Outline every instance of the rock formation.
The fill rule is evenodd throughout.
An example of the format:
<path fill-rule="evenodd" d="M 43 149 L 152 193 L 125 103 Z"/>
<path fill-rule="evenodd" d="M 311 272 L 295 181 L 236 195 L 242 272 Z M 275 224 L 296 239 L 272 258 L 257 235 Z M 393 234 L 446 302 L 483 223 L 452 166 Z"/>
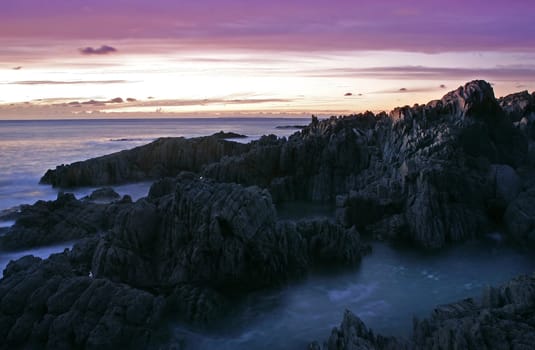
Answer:
<path fill-rule="evenodd" d="M 535 275 L 517 277 L 497 288 L 490 287 L 485 290 L 480 300 L 467 299 L 454 303 L 437 307 L 427 319 L 414 321 L 412 337 L 408 340 L 374 334 L 372 330 L 368 329 L 360 319 L 349 311 L 345 312 L 341 326 L 333 330 L 327 342 L 322 345 L 316 342 L 309 345 L 309 350 L 351 350 L 372 349 L 383 350 L 406 349 L 514 349 L 531 349 L 535 340 Z"/>
<path fill-rule="evenodd" d="M 120 210 L 131 205 L 131 200 L 128 195 L 111 204 L 94 203 L 90 198 L 101 198 L 102 190 L 97 190 L 90 195 L 87 200 L 78 200 L 70 193 L 59 193 L 56 201 L 38 201 L 33 205 L 23 205 L 15 216 L 16 220 L 15 224 L 6 231 L 0 238 L 0 250 L 6 250 L 21 249 L 78 239 L 88 237 L 107 230 L 113 226 L 115 217 Z"/>
<path fill-rule="evenodd" d="M 360 231 L 385 239 L 400 240 L 427 248 L 439 248 L 449 243 L 473 238 L 503 224 L 504 214 L 523 187 L 522 169 L 532 160 L 535 166 L 535 146 L 527 131 L 533 118 L 533 96 L 523 92 L 497 100 L 489 83 L 482 81 L 473 81 L 428 104 L 397 108 L 387 115 L 368 113 L 319 121 L 314 118 L 308 126 L 288 138 L 279 139 L 272 135 L 246 145 L 222 141 L 215 136 L 188 140 L 180 139 L 163 139 L 137 149 L 57 168 L 44 176 L 42 181 L 61 186 L 100 184 L 176 175 L 181 170 L 191 170 L 221 182 L 235 182 L 248 186 L 255 185 L 267 189 L 275 202 L 303 200 L 337 203 L 338 221 L 347 227 L 356 226 Z M 507 215 L 509 221 L 515 215 Z"/>
<path fill-rule="evenodd" d="M 41 179 L 41 183 L 65 188 L 79 186 L 96 186 L 138 181 L 150 179 L 157 179 L 168 176 L 176 176 L 181 170 L 198 171 L 206 164 L 219 160 L 223 157 L 240 153 L 248 149 L 249 145 L 223 140 L 228 137 L 238 137 L 242 135 L 234 134 L 218 133 L 212 136 L 189 139 L 181 138 L 161 138 L 149 144 L 126 151 L 119 152 L 81 162 L 77 162 L 67 166 L 62 165 L 53 170 L 49 170 Z"/>
<path fill-rule="evenodd" d="M 177 178 L 160 180 L 151 188 L 149 197 L 130 203 L 95 204 L 76 200 L 72 195 L 60 195 L 57 201 L 39 203 L 25 210 L 15 226 L 25 225 L 25 221 L 41 223 L 41 235 L 52 235 L 69 224 L 86 229 L 88 237 L 72 249 L 43 260 L 27 256 L 9 264 L 0 283 L 0 338 L 5 339 L 0 348 L 28 347 L 73 348 L 111 348 L 124 347 L 143 348 L 158 341 L 159 323 L 166 318 L 204 324 L 220 317 L 232 300 L 251 291 L 285 282 L 291 278 L 303 276 L 312 266 L 333 265 L 351 266 L 359 262 L 362 254 L 368 251 L 355 229 L 348 230 L 334 223 L 324 220 L 296 222 L 278 221 L 270 193 L 257 187 L 218 183 L 191 173 L 182 173 Z M 67 211 L 76 216 L 88 216 L 87 211 L 95 214 L 94 226 L 84 228 L 82 220 L 69 223 L 71 217 L 60 217 Z M 18 231 L 24 242 L 41 242 L 37 234 Z M 43 221 L 45 217 L 51 217 L 50 221 Z"/>

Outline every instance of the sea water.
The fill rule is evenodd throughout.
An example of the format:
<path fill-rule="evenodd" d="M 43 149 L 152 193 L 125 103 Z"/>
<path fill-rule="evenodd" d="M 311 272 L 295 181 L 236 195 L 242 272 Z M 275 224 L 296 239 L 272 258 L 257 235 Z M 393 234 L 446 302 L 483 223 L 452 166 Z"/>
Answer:
<path fill-rule="evenodd" d="M 479 297 L 486 285 L 496 286 L 519 274 L 532 273 L 535 269 L 535 261 L 529 252 L 523 252 L 499 242 L 489 241 L 468 243 L 432 254 L 411 250 L 395 249 L 384 243 L 373 243 L 373 253 L 364 257 L 360 266 L 350 271 L 327 271 L 312 273 L 306 278 L 284 287 L 258 293 L 250 296 L 212 330 L 198 330 L 179 325 L 172 327 L 173 343 L 182 345 L 181 349 L 219 349 L 223 350 L 274 349 L 306 349 L 308 344 L 315 339 L 321 342 L 327 340 L 333 327 L 338 326 L 342 321 L 344 310 L 348 309 L 358 316 L 377 334 L 401 336 L 407 339 L 411 335 L 413 317 L 423 318 L 430 316 L 433 307 L 471 297 Z"/>
<path fill-rule="evenodd" d="M 181 349 L 305 349 L 310 341 L 327 339 L 331 329 L 340 323 L 345 309 L 351 310 L 365 321 L 374 331 L 390 335 L 409 336 L 413 316 L 426 317 L 435 305 L 453 302 L 466 297 L 478 297 L 485 286 L 499 284 L 521 273 L 531 273 L 535 268 L 535 260 L 529 253 L 508 246 L 502 241 L 492 236 L 487 241 L 463 244 L 434 254 L 426 254 L 418 251 L 394 249 L 384 243 L 373 243 L 373 254 L 364 257 L 360 266 L 350 270 L 314 272 L 305 278 L 282 287 L 253 294 L 235 306 L 232 312 L 213 328 L 200 330 L 182 325 L 172 325 L 171 332 L 174 343 Z M 183 136 L 188 137 L 208 135 L 221 130 L 249 135 L 245 142 L 270 133 L 288 137 L 295 129 L 276 129 L 280 125 L 307 124 L 305 119 L 264 119 L 186 119 L 164 120 L 86 120 L 64 121 L 0 121 L 0 210 L 42 199 L 55 199 L 58 190 L 45 185 L 38 185 L 39 179 L 49 168 L 138 146 L 164 136 Z M 283 205 L 278 208 L 280 218 L 290 219 L 302 216 L 311 217 L 326 216 L 332 219 L 332 208 L 305 204 L 301 206 Z M 0 271 L 12 260 L 28 254 L 44 257 L 72 246 L 72 241 L 67 243 L 21 251 L 0 253 Z M 146 195 L 150 182 L 115 186 L 119 194 L 130 194 L 135 199 Z M 91 192 L 91 188 L 73 189 L 78 198 Z M 10 225 L 14 222 L 0 222 L 0 227 Z"/>
<path fill-rule="evenodd" d="M 150 142 L 160 137 L 193 137 L 210 135 L 220 131 L 241 133 L 249 137 L 238 140 L 245 143 L 256 139 L 265 134 L 274 134 L 280 136 L 288 136 L 297 131 L 293 129 L 276 128 L 279 126 L 290 126 L 298 124 L 307 124 L 308 120 L 303 118 L 183 118 L 173 119 L 53 120 L 17 121 L 0 121 L 0 211 L 22 204 L 31 204 L 40 199 L 45 200 L 55 199 L 59 190 L 47 185 L 38 185 L 40 178 L 48 169 L 52 169 L 61 164 L 67 164 L 139 146 Z M 114 187 L 119 194 L 130 194 L 135 200 L 147 194 L 150 182 Z M 78 197 L 88 195 L 94 188 L 68 189 Z"/>

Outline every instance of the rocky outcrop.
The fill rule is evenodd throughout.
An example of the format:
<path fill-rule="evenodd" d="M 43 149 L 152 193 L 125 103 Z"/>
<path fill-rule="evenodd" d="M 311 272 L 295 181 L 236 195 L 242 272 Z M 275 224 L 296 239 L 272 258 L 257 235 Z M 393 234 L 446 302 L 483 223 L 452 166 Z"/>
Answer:
<path fill-rule="evenodd" d="M 249 149 L 249 145 L 223 140 L 228 137 L 238 137 L 238 134 L 219 133 L 212 136 L 187 139 L 181 137 L 177 138 L 161 138 L 149 144 L 132 149 L 68 165 L 61 165 L 52 170 L 48 170 L 41 179 L 41 183 L 64 188 L 79 186 L 97 186 L 139 181 L 177 175 L 181 171 L 185 170 L 192 171 L 198 171 L 205 165 L 217 161 L 223 157 L 242 153 Z"/>
<path fill-rule="evenodd" d="M 318 342 L 314 342 L 309 345 L 309 350 L 373 350 L 398 350 L 409 349 L 409 343 L 394 337 L 386 337 L 379 335 L 374 335 L 373 331 L 367 328 L 365 324 L 356 316 L 351 311 L 346 310 L 344 314 L 343 320 L 339 328 L 334 328 L 327 342 L 322 347 Z"/>
<path fill-rule="evenodd" d="M 348 228 L 355 226 L 359 231 L 383 238 L 408 242 L 426 248 L 439 248 L 449 243 L 473 238 L 503 224 L 505 212 L 521 190 L 524 177 L 517 176 L 520 168 L 535 165 L 535 142 L 528 144 L 529 135 L 515 123 L 515 115 L 530 116 L 532 95 L 523 93 L 496 100 L 491 85 L 483 81 L 473 81 L 447 94 L 441 99 L 426 104 L 396 108 L 388 115 L 367 113 L 324 120 L 313 119 L 309 125 L 288 138 L 279 139 L 272 135 L 246 145 L 225 144 L 226 152 L 215 137 L 187 140 L 166 140 L 137 149 L 64 167 L 54 172 L 56 185 L 80 184 L 78 180 L 87 177 L 99 182 L 108 182 L 173 175 L 181 169 L 188 169 L 220 182 L 233 182 L 267 189 L 275 202 L 302 200 L 336 203 L 338 221 Z M 109 177 L 110 169 L 129 169 L 129 175 Z M 142 153 L 151 159 L 141 167 L 139 158 Z M 187 149 L 190 154 L 188 159 L 176 155 Z M 145 169 L 135 175 L 132 169 Z M 217 151 L 209 151 L 215 142 Z M 168 146 L 174 142 L 182 146 Z"/>
<path fill-rule="evenodd" d="M 150 293 L 105 279 L 93 278 L 90 274 L 91 243 L 84 246 L 78 245 L 72 251 L 52 256 L 46 260 L 27 256 L 9 264 L 5 270 L 0 286 L 0 349 L 29 348 L 43 348 L 66 349 L 78 348 L 95 349 L 111 349 L 122 348 L 143 349 L 154 340 L 156 326 L 162 317 L 165 300 Z"/>
<path fill-rule="evenodd" d="M 300 275 L 314 263 L 353 264 L 359 261 L 363 248 L 356 230 L 347 230 L 327 221 L 290 223 L 277 221 L 276 214 L 269 192 L 256 187 L 244 187 L 234 184 L 222 184 L 206 179 L 201 179 L 193 173 L 184 173 L 174 180 L 165 180 L 155 184 L 148 199 L 136 202 L 132 209 L 122 212 L 116 220 L 117 224 L 106 238 L 100 241 L 93 260 L 93 271 L 94 275 L 125 282 L 146 288 L 154 286 L 172 286 L 183 283 L 197 284 L 219 291 L 250 290 L 272 285 Z M 170 194 L 166 194 L 170 187 L 174 189 Z"/>
<path fill-rule="evenodd" d="M 120 196 L 113 188 L 109 187 L 106 187 L 95 190 L 86 198 L 82 198 L 87 200 L 99 203 L 109 203 L 120 199 L 121 197 Z"/>
<path fill-rule="evenodd" d="M 263 137 L 259 141 L 252 143 L 249 151 L 233 157 L 227 157 L 204 168 L 203 175 L 225 182 L 236 182 L 248 185 L 257 185 L 268 189 L 276 202 L 295 200 L 334 201 L 336 194 L 346 192 L 354 183 L 355 176 L 368 167 L 371 156 L 377 149 L 374 129 L 379 124 L 385 121 L 386 115 L 376 116 L 370 113 L 338 119 L 334 117 L 328 120 L 320 122 L 315 118 L 309 126 L 287 139 L 278 139 L 274 136 Z"/>
<path fill-rule="evenodd" d="M 521 91 L 523 92 L 514 93 L 498 99 L 498 102 L 503 110 L 512 122 L 520 122 L 524 118 L 528 119 L 533 119 L 535 116 L 535 96 L 527 92 L 529 91 Z"/>
<path fill-rule="evenodd" d="M 313 266 L 335 265 L 354 266 L 368 250 L 355 229 L 348 230 L 327 220 L 317 220 L 297 222 L 278 221 L 270 193 L 257 187 L 218 183 L 191 173 L 183 173 L 176 178 L 159 181 L 151 188 L 149 197 L 123 205 L 116 203 L 101 205 L 103 213 L 115 210 L 108 216 L 110 228 L 75 245 L 72 251 L 57 254 L 46 260 L 25 257 L 9 264 L 0 283 L 0 338 L 7 339 L 0 348 L 42 347 L 57 348 L 144 348 L 158 342 L 159 322 L 167 318 L 192 323 L 205 324 L 222 316 L 234 299 L 254 290 L 279 284 L 304 275 Z M 70 195 L 61 195 L 57 202 L 42 203 L 51 217 L 57 214 L 52 207 L 59 206 L 59 211 L 83 205 L 89 208 L 98 204 L 77 201 Z M 55 226 L 64 225 L 68 218 L 58 218 Z"/>
<path fill-rule="evenodd" d="M 119 200 L 115 200 L 112 204 L 108 203 L 108 194 L 117 194 L 112 190 L 104 190 L 100 189 L 95 191 L 90 195 L 79 200 L 72 194 L 62 192 L 58 193 L 56 200 L 50 201 L 38 201 L 32 205 L 22 205 L 9 211 L 9 218 L 15 222 L 13 226 L 6 228 L 5 235 L 0 236 L 0 250 L 6 251 L 23 249 L 47 245 L 90 237 L 108 230 L 113 226 L 115 217 L 118 212 L 132 203 L 130 198 L 127 194 Z M 101 196 L 102 192 L 106 194 L 106 201 Z"/>
<path fill-rule="evenodd" d="M 309 349 L 324 350 L 396 349 L 530 349 L 535 339 L 535 275 L 530 276 L 520 276 L 497 288 L 490 287 L 485 290 L 480 300 L 467 299 L 454 303 L 437 307 L 427 319 L 414 321 L 412 337 L 408 341 L 398 338 L 376 335 L 356 316 L 349 311 L 345 312 L 341 327 L 333 329 L 329 339 L 322 346 L 317 342 L 310 344 Z"/>
<path fill-rule="evenodd" d="M 33 205 L 23 205 L 17 215 L 15 224 L 6 230 L 5 234 L 0 237 L 0 250 L 6 250 L 21 249 L 67 241 L 88 237 L 107 230 L 113 226 L 115 218 L 118 212 L 131 204 L 131 200 L 126 196 L 121 200 L 108 205 L 95 203 L 91 201 L 77 200 L 71 193 L 59 193 L 57 199 L 53 201 L 38 201 Z M 97 197 L 99 192 L 97 189 L 90 197 Z"/>

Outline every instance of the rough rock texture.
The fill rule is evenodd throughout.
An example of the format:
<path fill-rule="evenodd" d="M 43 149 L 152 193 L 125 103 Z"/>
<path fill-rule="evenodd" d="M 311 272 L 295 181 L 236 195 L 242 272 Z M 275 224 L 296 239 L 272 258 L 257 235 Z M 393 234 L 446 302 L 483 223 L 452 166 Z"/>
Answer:
<path fill-rule="evenodd" d="M 519 242 L 526 242 L 535 243 L 535 187 L 532 187 L 523 192 L 508 206 L 504 216 L 505 227 L 512 238 Z"/>
<path fill-rule="evenodd" d="M 316 341 L 310 345 L 309 349 L 341 350 L 386 349 L 499 349 L 532 349 L 535 339 L 535 275 L 530 276 L 520 276 L 497 288 L 490 287 L 485 290 L 480 301 L 469 299 L 446 305 L 439 306 L 434 310 L 429 318 L 422 320 L 414 320 L 413 334 L 409 341 L 397 338 L 377 335 L 367 328 L 361 320 L 349 311 L 345 312 L 341 327 L 333 329 L 329 340 L 321 346 Z"/>
<path fill-rule="evenodd" d="M 5 234 L 0 237 L 0 249 L 4 250 L 21 249 L 88 237 L 104 231 L 112 227 L 116 216 L 119 211 L 131 204 L 128 200 L 122 200 L 110 205 L 99 204 L 78 200 L 71 194 L 59 193 L 56 201 L 39 201 L 32 205 L 25 205 L 21 207 L 20 213 L 17 213 L 17 219 L 14 225 L 6 230 Z"/>
<path fill-rule="evenodd" d="M 91 193 L 87 198 L 88 200 L 96 202 L 100 202 L 107 203 L 120 199 L 120 195 L 116 192 L 110 187 L 105 187 L 96 190 Z"/>
<path fill-rule="evenodd" d="M 220 159 L 225 156 L 241 153 L 249 148 L 248 145 L 224 140 L 228 135 L 224 133 L 211 136 L 189 139 L 181 138 L 161 138 L 149 144 L 132 149 L 68 165 L 62 165 L 53 170 L 48 170 L 41 179 L 41 183 L 54 185 L 54 187 L 97 186 L 153 179 L 169 176 L 176 176 L 181 170 L 199 171 L 202 166 Z M 235 138 L 237 133 L 229 135 Z"/>
<path fill-rule="evenodd" d="M 183 283 L 191 283 L 230 293 L 258 288 L 275 284 L 302 273 L 315 262 L 353 264 L 359 261 L 363 248 L 356 230 L 347 230 L 327 221 L 321 222 L 279 223 L 269 192 L 255 187 L 244 187 L 234 184 L 222 184 L 200 178 L 192 173 L 183 173 L 175 181 L 165 180 L 155 184 L 148 199 L 136 202 L 132 209 L 120 214 L 110 235 L 100 241 L 93 259 L 93 271 L 95 275 L 123 281 L 136 286 L 150 287 L 157 286 L 172 286 Z M 165 194 L 169 187 L 174 188 L 173 193 Z"/>
<path fill-rule="evenodd" d="M 386 337 L 379 335 L 374 335 L 373 331 L 367 328 L 361 320 L 347 309 L 344 314 L 343 320 L 339 328 L 334 328 L 327 342 L 322 347 L 317 341 L 309 345 L 309 350 L 319 350 L 323 349 L 328 350 L 397 350 L 409 349 L 409 343 L 392 337 Z"/>
<path fill-rule="evenodd" d="M 29 348 L 70 349 L 76 348 L 97 349 L 112 349 L 123 348 L 144 349 L 151 341 L 156 327 L 161 317 L 165 302 L 163 298 L 154 296 L 150 293 L 104 279 L 92 278 L 89 274 L 91 243 L 86 246 L 78 245 L 73 251 L 54 255 L 45 261 L 29 255 L 9 264 L 4 272 L 4 277 L 0 283 L 0 349 Z"/>
<path fill-rule="evenodd" d="M 28 256 L 8 264 L 0 283 L 0 339 L 5 339 L 0 348 L 143 348 L 157 344 L 161 336 L 159 322 L 167 318 L 201 324 L 217 319 L 228 309 L 230 301 L 250 291 L 284 282 L 290 278 L 302 276 L 314 265 L 354 265 L 367 250 L 355 229 L 348 230 L 330 221 L 314 220 L 295 223 L 278 221 L 270 193 L 257 187 L 245 187 L 235 184 L 220 184 L 191 173 L 183 173 L 174 179 L 165 179 L 152 186 L 149 197 L 134 203 L 99 205 L 101 214 L 114 209 L 114 214 L 109 216 L 111 228 L 76 245 L 73 249 L 44 260 Z M 91 208 L 97 204 L 77 201 L 70 195 L 61 195 L 57 202 L 42 203 L 46 216 L 56 217 L 67 206 Z M 53 219 L 54 227 L 65 224 L 69 217 Z"/>
<path fill-rule="evenodd" d="M 447 94 L 441 99 L 426 104 L 394 109 L 389 115 L 368 113 L 319 121 L 315 117 L 308 126 L 288 138 L 279 139 L 272 135 L 246 145 L 223 143 L 215 137 L 186 140 L 162 140 L 144 147 L 59 168 L 45 176 L 46 181 L 60 185 L 102 183 L 174 175 L 181 169 L 189 169 L 221 182 L 235 182 L 249 186 L 254 185 L 267 189 L 275 202 L 303 200 L 337 203 L 339 222 L 348 227 L 356 226 L 360 231 L 371 233 L 377 237 L 407 241 L 426 248 L 439 248 L 449 243 L 472 238 L 502 224 L 506 210 L 520 192 L 524 178 L 518 179 L 519 169 L 535 162 L 535 142 L 530 142 L 529 124 L 532 117 L 533 95 L 522 93 L 496 100 L 491 85 L 483 81 L 473 81 Z"/>

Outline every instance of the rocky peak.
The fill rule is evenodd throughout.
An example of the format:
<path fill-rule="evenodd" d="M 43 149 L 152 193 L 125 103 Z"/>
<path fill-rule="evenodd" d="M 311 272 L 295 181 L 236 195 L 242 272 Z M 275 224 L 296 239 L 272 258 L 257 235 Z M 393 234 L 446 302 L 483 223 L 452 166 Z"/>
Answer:
<path fill-rule="evenodd" d="M 439 105 L 454 116 L 459 117 L 464 117 L 468 116 L 475 117 L 490 117 L 495 116 L 499 112 L 500 108 L 495 98 L 494 92 L 490 84 L 483 80 L 474 80 L 445 95 L 440 101 Z"/>
<path fill-rule="evenodd" d="M 469 82 L 455 90 L 448 93 L 439 100 L 434 100 L 424 105 L 420 105 L 397 107 L 389 113 L 389 117 L 396 122 L 400 120 L 411 120 L 415 117 L 422 117 L 436 115 L 445 115 L 453 117 L 455 120 L 459 119 L 464 120 L 465 117 L 469 117 L 482 118 L 487 121 L 494 120 L 500 115 L 501 110 L 495 98 L 493 90 L 490 84 L 482 79 Z"/>
<path fill-rule="evenodd" d="M 516 93 L 514 93 L 498 99 L 499 104 L 511 121 L 515 122 L 520 121 L 523 117 L 528 117 L 535 112 L 535 95 L 530 94 L 527 90 Z"/>

